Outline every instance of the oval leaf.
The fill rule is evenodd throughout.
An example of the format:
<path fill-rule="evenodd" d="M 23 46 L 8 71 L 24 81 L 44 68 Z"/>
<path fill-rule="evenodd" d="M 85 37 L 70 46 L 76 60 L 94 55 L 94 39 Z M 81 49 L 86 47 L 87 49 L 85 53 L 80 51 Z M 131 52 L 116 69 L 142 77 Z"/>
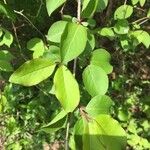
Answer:
<path fill-rule="evenodd" d="M 60 49 L 61 59 L 63 63 L 66 63 L 72 60 L 82 53 L 84 50 L 86 45 L 87 39 L 87 32 L 86 28 L 80 25 L 73 23 L 68 23 L 62 36 L 61 41 L 61 45 Z"/>
<path fill-rule="evenodd" d="M 127 34 L 129 30 L 129 28 L 128 21 L 126 20 L 118 20 L 118 21 L 114 27 L 114 31 L 118 34 Z"/>
<path fill-rule="evenodd" d="M 94 14 L 97 8 L 99 0 L 85 0 L 83 1 L 82 14 L 81 13 L 82 17 L 87 18 L 91 18 Z"/>
<path fill-rule="evenodd" d="M 38 58 L 43 55 L 45 48 L 43 41 L 39 38 L 35 38 L 31 39 L 29 42 L 28 40 L 27 47 L 28 49 L 32 51 L 34 51 L 33 56 L 33 58 Z"/>
<path fill-rule="evenodd" d="M 112 72 L 113 68 L 111 64 L 110 63 L 111 55 L 104 49 L 98 49 L 96 50 L 92 53 L 91 64 L 99 66 L 108 74 Z"/>
<path fill-rule="evenodd" d="M 105 95 L 99 95 L 97 96 L 96 96 L 93 98 L 91 100 L 88 104 L 86 108 L 86 111 L 89 115 L 94 117 L 95 116 L 102 114 L 108 114 L 110 113 L 110 109 L 113 104 L 113 102 L 110 97 L 109 97 Z"/>
<path fill-rule="evenodd" d="M 67 0 L 46 0 L 46 5 L 49 16 L 59 7 Z"/>
<path fill-rule="evenodd" d="M 80 147 L 78 148 L 81 150 L 118 150 L 125 149 L 126 143 L 126 134 L 124 130 L 119 124 L 119 123 L 110 116 L 108 115 L 100 115 L 95 118 L 91 118 L 90 120 L 85 120 L 87 119 L 83 118 L 83 121 L 78 121 L 74 129 L 75 134 L 74 136 L 76 148 Z"/>
<path fill-rule="evenodd" d="M 39 59 L 34 59 L 30 61 L 25 62 L 22 66 L 17 69 L 11 76 L 9 80 L 11 82 L 16 84 L 20 84 L 26 86 L 32 86 L 37 84 L 46 79 L 53 73 L 55 66 L 55 64 L 54 64 L 50 61 L 48 59 L 38 58 Z"/>
<path fill-rule="evenodd" d="M 90 65 L 84 70 L 83 75 L 83 80 L 85 87 L 91 96 L 93 97 L 97 95 L 103 95 L 107 92 L 108 86 L 108 77 L 106 73 L 101 67 L 93 65 Z"/>
<path fill-rule="evenodd" d="M 0 50 L 0 60 L 11 61 L 14 57 L 9 51 L 5 50 Z"/>
<path fill-rule="evenodd" d="M 60 43 L 61 39 L 61 37 L 64 31 L 67 24 L 67 22 L 65 21 L 57 21 L 59 22 L 55 22 L 50 28 L 48 32 L 48 37 L 47 37 L 49 41 L 57 43 Z"/>
<path fill-rule="evenodd" d="M 133 11 L 133 7 L 129 5 L 123 5 L 118 8 L 117 9 L 115 12 L 114 17 L 115 20 L 120 19 L 124 19 L 128 18 L 132 15 Z"/>
<path fill-rule="evenodd" d="M 55 92 L 56 96 L 60 102 L 66 112 L 71 112 L 78 106 L 80 98 L 79 88 L 78 84 L 72 74 L 65 66 L 60 66 L 62 67 L 59 67 L 55 74 L 54 79 Z"/>
<path fill-rule="evenodd" d="M 97 12 L 101 12 L 102 11 L 106 8 L 108 4 L 108 0 L 99 0 L 97 8 Z"/>
<path fill-rule="evenodd" d="M 115 35 L 112 29 L 112 28 L 105 27 L 103 28 L 99 31 L 98 30 L 98 34 L 100 34 L 102 36 L 111 37 L 115 37 Z"/>
<path fill-rule="evenodd" d="M 4 60 L 0 60 L 0 71 L 10 72 L 14 70 L 13 69 L 10 63 Z"/>

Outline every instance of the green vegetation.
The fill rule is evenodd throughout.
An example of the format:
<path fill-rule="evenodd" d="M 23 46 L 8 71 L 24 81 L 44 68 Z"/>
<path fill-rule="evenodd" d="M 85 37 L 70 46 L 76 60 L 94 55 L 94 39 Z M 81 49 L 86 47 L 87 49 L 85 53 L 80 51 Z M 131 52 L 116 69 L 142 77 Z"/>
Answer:
<path fill-rule="evenodd" d="M 150 50 L 150 30 L 149 26 L 150 22 L 150 3 L 145 0 L 122 0 L 120 1 L 102 0 L 25 0 L 4 0 L 0 2 L 0 149 L 13 150 L 62 150 L 124 150 L 150 150 Z"/>

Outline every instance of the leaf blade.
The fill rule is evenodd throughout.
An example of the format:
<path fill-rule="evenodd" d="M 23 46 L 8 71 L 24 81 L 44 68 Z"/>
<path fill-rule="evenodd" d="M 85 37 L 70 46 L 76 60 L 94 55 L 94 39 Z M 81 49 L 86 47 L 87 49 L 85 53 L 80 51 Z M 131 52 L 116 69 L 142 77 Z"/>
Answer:
<path fill-rule="evenodd" d="M 30 61 L 25 62 L 22 66 L 17 69 L 11 76 L 9 80 L 11 82 L 16 84 L 20 84 L 26 86 L 32 86 L 37 84 L 46 79 L 53 73 L 55 66 L 55 64 L 54 64 L 50 61 L 48 59 L 38 58 L 39 59 L 34 59 Z"/>

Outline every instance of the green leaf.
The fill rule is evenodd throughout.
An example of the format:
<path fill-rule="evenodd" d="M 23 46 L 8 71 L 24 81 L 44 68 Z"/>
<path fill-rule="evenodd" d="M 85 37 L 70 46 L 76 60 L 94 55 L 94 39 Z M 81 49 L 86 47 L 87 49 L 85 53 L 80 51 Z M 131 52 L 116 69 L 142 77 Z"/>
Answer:
<path fill-rule="evenodd" d="M 86 28 L 80 25 L 73 23 L 68 23 L 62 36 L 61 41 L 60 51 L 61 59 L 63 63 L 66 63 L 72 60 L 81 54 L 84 50 L 86 45 L 87 39 L 87 32 Z"/>
<path fill-rule="evenodd" d="M 133 5 L 136 5 L 139 1 L 140 0 L 131 0 Z"/>
<path fill-rule="evenodd" d="M 13 69 L 10 63 L 4 60 L 0 60 L 0 71 L 10 72 L 14 70 Z"/>
<path fill-rule="evenodd" d="M 105 95 L 98 95 L 96 96 L 90 100 L 90 101 L 86 107 L 86 111 L 90 116 L 94 117 L 101 114 L 108 114 L 110 113 L 110 109 L 113 104 L 113 102 L 110 97 L 109 97 Z"/>
<path fill-rule="evenodd" d="M 81 16 L 84 18 L 89 18 L 93 17 L 93 16 L 96 11 L 98 4 L 99 0 L 84 0 L 83 3 L 82 11 Z"/>
<path fill-rule="evenodd" d="M 32 51 L 34 51 L 33 56 L 33 58 L 38 58 L 43 55 L 45 48 L 43 41 L 39 38 L 35 38 L 31 39 L 29 42 L 28 40 L 27 47 L 28 49 Z"/>
<path fill-rule="evenodd" d="M 66 112 L 71 112 L 78 106 L 80 99 L 79 87 L 77 82 L 70 71 L 64 66 L 60 66 L 56 72 L 54 78 L 55 93 L 57 98 L 60 102 Z"/>
<path fill-rule="evenodd" d="M 11 61 L 14 57 L 9 51 L 5 50 L 0 50 L 0 60 L 9 61 Z"/>
<path fill-rule="evenodd" d="M 1 95 L 0 100 L 0 113 L 4 112 L 7 107 L 7 98 L 3 95 Z"/>
<path fill-rule="evenodd" d="M 111 37 L 115 37 L 115 35 L 112 29 L 112 28 L 105 27 L 103 28 L 99 31 L 98 30 L 98 34 L 100 34 L 102 36 Z"/>
<path fill-rule="evenodd" d="M 120 40 L 121 45 L 124 50 L 125 51 L 129 50 L 131 48 L 127 39 L 125 38 Z"/>
<path fill-rule="evenodd" d="M 75 149 L 84 150 L 118 150 L 125 149 L 126 145 L 126 134 L 122 127 L 120 126 L 118 122 L 108 115 L 100 115 L 95 118 L 91 118 L 90 120 L 86 120 L 84 117 L 82 122 L 81 119 L 75 126 L 74 133 L 75 141 L 77 148 Z"/>
<path fill-rule="evenodd" d="M 87 36 L 87 41 L 84 53 L 87 53 L 87 51 L 90 52 L 95 48 L 95 38 L 93 34 L 89 32 L 86 33 L 88 33 Z"/>
<path fill-rule="evenodd" d="M 150 34 L 149 36 L 148 32 L 142 30 L 138 30 L 133 32 L 132 31 L 131 36 L 133 36 L 136 40 L 137 38 L 137 40 L 139 44 L 142 43 L 144 44 L 146 48 L 149 48 L 150 44 Z"/>
<path fill-rule="evenodd" d="M 97 95 L 103 95 L 107 92 L 108 86 L 108 77 L 106 73 L 101 67 L 93 65 L 90 65 L 84 70 L 83 75 L 83 81 L 86 89 L 92 97 L 96 96 Z"/>
<path fill-rule="evenodd" d="M 58 1 L 54 0 L 46 0 L 46 3 L 47 11 L 49 15 L 49 16 L 59 7 L 64 3 L 67 1 L 65 0 L 56 0 Z"/>
<path fill-rule="evenodd" d="M 61 129 L 66 127 L 66 117 L 63 117 L 63 118 L 57 121 L 57 122 L 50 125 L 43 126 L 40 130 L 41 131 L 43 131 L 47 133 L 53 133 Z"/>
<path fill-rule="evenodd" d="M 52 125 L 53 124 L 64 118 L 67 114 L 63 109 L 62 111 L 60 111 L 54 119 L 48 124 L 46 126 Z"/>
<path fill-rule="evenodd" d="M 114 14 L 114 18 L 115 20 L 120 19 L 124 19 L 128 18 L 132 15 L 133 11 L 133 7 L 129 5 L 123 5 L 118 8 L 117 9 Z"/>
<path fill-rule="evenodd" d="M 114 31 L 118 34 L 127 34 L 129 32 L 129 28 L 128 21 L 126 20 L 117 20 L 119 21 L 115 24 L 114 29 Z"/>
<path fill-rule="evenodd" d="M 52 45 L 53 46 L 50 46 L 48 50 L 45 51 L 43 57 L 46 58 L 50 59 L 52 62 L 57 63 L 61 61 L 60 54 L 60 48 L 56 46 Z"/>
<path fill-rule="evenodd" d="M 67 24 L 67 22 L 65 21 L 57 21 L 59 22 L 55 22 L 50 28 L 48 32 L 48 37 L 47 37 L 49 41 L 57 43 L 60 43 L 61 39 L 61 37 L 64 31 Z"/>
<path fill-rule="evenodd" d="M 108 4 L 108 0 L 99 0 L 97 8 L 97 12 L 101 12 L 106 8 Z"/>
<path fill-rule="evenodd" d="M 122 108 L 123 109 L 119 109 L 118 114 L 118 119 L 122 121 L 128 121 L 129 117 L 127 110 Z"/>
<path fill-rule="evenodd" d="M 143 7 L 146 1 L 147 0 L 139 0 L 141 7 Z"/>
<path fill-rule="evenodd" d="M 96 65 L 100 67 L 108 74 L 112 72 L 113 68 L 111 64 L 110 65 L 111 55 L 104 49 L 98 49 L 94 51 L 93 50 L 91 61 L 90 63 L 94 65 Z"/>
<path fill-rule="evenodd" d="M 3 38 L 0 42 L 0 46 L 4 45 L 4 44 L 9 47 L 11 46 L 9 45 L 11 45 L 13 41 L 13 37 L 11 33 L 7 30 L 2 28 L 2 30 L 4 33 Z"/>
<path fill-rule="evenodd" d="M 17 69 L 11 76 L 9 80 L 11 82 L 16 84 L 20 84 L 26 86 L 32 86 L 37 84 L 46 79 L 53 73 L 55 67 L 55 63 L 54 65 L 50 60 L 41 58 L 37 58 L 39 59 L 34 59 L 30 61 L 25 62 L 22 66 Z"/>
<path fill-rule="evenodd" d="M 0 3 L 0 14 L 4 14 L 7 18 L 9 18 L 13 21 L 15 21 L 16 17 L 14 11 L 7 5 L 1 2 Z"/>
<path fill-rule="evenodd" d="M 47 132 L 45 133 L 50 133 L 55 132 L 60 129 L 66 126 L 64 126 L 66 122 L 66 117 L 67 113 L 63 110 L 59 112 L 56 116 L 57 117 L 53 117 L 55 118 L 49 123 L 45 125 L 41 128 L 41 130 Z"/>

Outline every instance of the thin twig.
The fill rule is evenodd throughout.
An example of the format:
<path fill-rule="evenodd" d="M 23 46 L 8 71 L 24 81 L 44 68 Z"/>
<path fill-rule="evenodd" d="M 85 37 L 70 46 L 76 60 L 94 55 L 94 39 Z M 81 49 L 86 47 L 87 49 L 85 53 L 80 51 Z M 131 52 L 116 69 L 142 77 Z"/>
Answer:
<path fill-rule="evenodd" d="M 65 145 L 65 150 L 69 150 L 69 144 L 68 143 L 69 139 L 69 135 L 70 121 L 70 115 L 72 114 L 68 114 L 68 118 L 67 123 L 66 130 Z M 76 1 L 78 2 L 77 13 L 77 17 L 79 25 L 81 22 L 81 0 Z M 77 58 L 74 59 L 73 73 L 74 77 L 76 74 L 76 68 L 77 62 Z"/>
<path fill-rule="evenodd" d="M 77 60 L 77 58 L 75 58 L 74 61 L 73 70 L 73 74 L 75 78 L 76 72 Z"/>
<path fill-rule="evenodd" d="M 141 18 L 131 23 L 134 24 L 144 20 L 150 19 L 150 17 L 145 17 Z"/>
<path fill-rule="evenodd" d="M 125 6 L 127 2 L 127 0 L 125 0 L 124 3 Z"/>
<path fill-rule="evenodd" d="M 41 3 L 37 12 L 36 17 L 38 17 L 41 11 L 42 6 L 44 5 L 43 0 L 40 1 Z"/>
<path fill-rule="evenodd" d="M 23 13 L 23 9 L 22 11 L 18 11 L 14 10 L 15 13 L 25 18 L 30 25 L 31 23 L 31 25 L 42 37 L 45 43 L 47 43 L 46 39 L 44 35 L 42 33 L 30 20 L 29 18 L 28 20 L 28 16 L 27 18 Z"/>
<path fill-rule="evenodd" d="M 81 20 L 81 0 L 78 0 L 77 15 L 77 18 L 80 24 Z"/>
<path fill-rule="evenodd" d="M 134 8 L 143 12 L 147 12 L 145 10 L 139 7 L 135 6 Z"/>
<path fill-rule="evenodd" d="M 19 41 L 16 29 L 15 25 L 12 21 L 12 25 L 14 32 L 16 40 L 20 53 L 20 54 L 25 61 L 27 60 L 23 54 L 22 55 L 22 50 L 21 45 Z"/>
<path fill-rule="evenodd" d="M 147 20 L 144 20 L 137 25 L 141 25 L 148 21 L 150 19 L 145 19 Z"/>
<path fill-rule="evenodd" d="M 70 121 L 70 114 L 68 114 L 68 119 L 67 117 L 68 121 L 67 119 L 66 131 L 65 142 L 65 150 L 69 150 L 69 135 Z"/>
<path fill-rule="evenodd" d="M 3 0 L 5 4 L 7 4 L 6 0 Z"/>
<path fill-rule="evenodd" d="M 60 11 L 61 17 L 63 17 L 63 14 L 64 8 L 66 4 L 65 2 Z"/>
<path fill-rule="evenodd" d="M 77 18 L 79 23 L 81 23 L 81 0 L 78 0 L 77 13 Z M 76 72 L 77 58 L 75 58 L 74 61 L 73 72 L 74 77 L 76 73 Z"/>

